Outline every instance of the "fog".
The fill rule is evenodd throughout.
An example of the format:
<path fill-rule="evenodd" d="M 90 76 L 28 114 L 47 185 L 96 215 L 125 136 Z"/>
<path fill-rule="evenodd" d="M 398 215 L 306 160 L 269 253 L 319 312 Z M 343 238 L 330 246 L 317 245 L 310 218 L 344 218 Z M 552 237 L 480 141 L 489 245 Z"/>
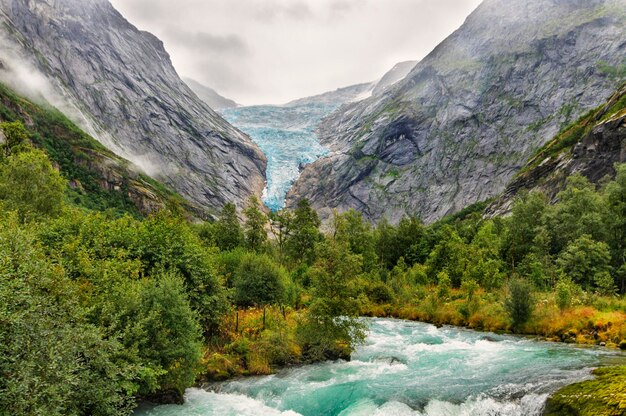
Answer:
<path fill-rule="evenodd" d="M 141 29 L 150 31 L 163 40 L 175 66 L 180 74 L 194 79 L 243 104 L 280 103 L 354 84 L 378 79 L 397 62 L 421 59 L 441 41 L 461 25 L 468 14 L 479 4 L 479 0 L 179 0 L 111 0 L 114 6 L 132 23 Z"/>

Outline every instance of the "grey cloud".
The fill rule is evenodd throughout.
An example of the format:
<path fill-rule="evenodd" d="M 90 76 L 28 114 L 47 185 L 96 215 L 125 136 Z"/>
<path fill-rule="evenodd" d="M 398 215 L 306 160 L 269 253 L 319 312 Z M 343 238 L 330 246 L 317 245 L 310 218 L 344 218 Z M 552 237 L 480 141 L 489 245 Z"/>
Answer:
<path fill-rule="evenodd" d="M 299 20 L 306 20 L 314 17 L 313 11 L 307 2 L 303 1 L 295 1 L 291 0 L 286 5 L 279 1 L 267 1 L 257 7 L 254 11 L 254 16 L 260 21 L 270 23 L 277 19 L 284 17 Z"/>
<path fill-rule="evenodd" d="M 448 35 L 454 31 L 481 0 L 156 0 L 110 0 L 130 22 L 162 39 L 178 72 L 197 80 L 242 104 L 278 103 L 378 78 L 399 61 L 420 60 Z"/>
<path fill-rule="evenodd" d="M 239 36 L 234 34 L 222 35 L 216 35 L 204 32 L 189 32 L 171 28 L 165 32 L 168 39 L 184 47 L 211 53 L 215 53 L 235 55 L 247 55 L 250 51 L 249 47 L 245 41 Z"/>

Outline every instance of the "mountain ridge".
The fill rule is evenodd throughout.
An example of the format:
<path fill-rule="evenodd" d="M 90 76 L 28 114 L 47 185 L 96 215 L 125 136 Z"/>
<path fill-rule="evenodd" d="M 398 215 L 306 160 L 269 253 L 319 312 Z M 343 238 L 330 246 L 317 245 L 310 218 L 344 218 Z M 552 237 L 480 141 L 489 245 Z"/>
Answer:
<path fill-rule="evenodd" d="M 98 131 L 97 138 L 117 153 L 141 167 L 149 174 L 166 183 L 192 202 L 215 213 L 228 201 L 243 206 L 249 195 L 261 195 L 265 180 L 266 158 L 249 138 L 224 120 L 197 97 L 178 76 L 162 43 L 158 38 L 133 26 L 106 0 L 91 0 L 87 2 L 72 0 L 1 0 L 4 38 L 11 39 L 23 56 L 36 56 L 32 63 L 57 87 L 56 91 L 72 100 Z"/>
<path fill-rule="evenodd" d="M 300 199 L 306 196 L 327 219 L 335 208 L 342 212 L 354 207 L 374 223 L 384 217 L 395 223 L 405 215 L 418 215 L 427 223 L 471 204 L 497 195 L 537 148 L 556 135 L 559 129 L 602 102 L 614 91 L 618 83 L 605 74 L 599 66 L 601 61 L 610 67 L 620 64 L 626 53 L 626 34 L 622 18 L 626 17 L 626 4 L 622 1 L 565 2 L 553 0 L 535 0 L 528 2 L 505 2 L 501 0 L 486 0 L 468 17 L 463 25 L 413 68 L 408 76 L 383 95 L 347 105 L 323 121 L 318 129 L 321 142 L 333 150 L 330 155 L 306 167 L 288 196 L 288 206 L 293 206 Z"/>

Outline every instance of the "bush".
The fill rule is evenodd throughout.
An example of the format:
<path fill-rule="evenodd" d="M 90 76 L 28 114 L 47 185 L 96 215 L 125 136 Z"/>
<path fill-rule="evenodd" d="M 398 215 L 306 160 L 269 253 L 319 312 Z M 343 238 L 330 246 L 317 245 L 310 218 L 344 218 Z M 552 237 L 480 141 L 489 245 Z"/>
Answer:
<path fill-rule="evenodd" d="M 394 296 L 390 288 L 385 284 L 381 282 L 376 282 L 368 287 L 367 291 L 367 295 L 370 300 L 371 301 L 377 304 L 386 304 L 394 302 Z"/>
<path fill-rule="evenodd" d="M 507 297 L 504 304 L 505 309 L 511 321 L 514 332 L 520 329 L 522 325 L 526 323 L 532 315 L 533 305 L 532 287 L 529 283 L 521 279 L 513 279 L 509 284 Z"/>
<path fill-rule="evenodd" d="M 574 288 L 575 284 L 570 279 L 566 277 L 562 277 L 556 285 L 555 288 L 555 300 L 557 305 L 561 311 L 565 310 L 571 306 L 574 292 Z"/>

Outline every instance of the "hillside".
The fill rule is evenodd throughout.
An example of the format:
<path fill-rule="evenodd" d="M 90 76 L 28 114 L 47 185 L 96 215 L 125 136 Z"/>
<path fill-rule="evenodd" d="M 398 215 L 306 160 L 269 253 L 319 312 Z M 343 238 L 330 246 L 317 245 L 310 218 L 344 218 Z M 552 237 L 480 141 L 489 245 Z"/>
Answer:
<path fill-rule="evenodd" d="M 190 201 L 216 213 L 227 201 L 242 205 L 250 195 L 261 195 L 265 180 L 265 157 L 246 135 L 230 125 L 198 98 L 178 76 L 161 41 L 151 34 L 139 30 L 118 13 L 107 0 L 35 0 L 26 2 L 19 0 L 1 0 L 0 5 L 3 49 L 11 50 L 14 59 L 3 59 L 3 79 L 25 75 L 23 84 L 29 84 L 35 76 L 46 80 L 53 91 L 48 95 L 59 96 L 77 111 L 71 116 L 111 150 L 141 167 L 145 173 L 167 184 Z M 20 74 L 27 65 L 33 74 Z"/>
<path fill-rule="evenodd" d="M 116 155 L 81 130 L 56 109 L 36 104 L 18 95 L 0 83 L 0 122 L 23 122 L 33 143 L 44 150 L 69 183 L 66 196 L 71 203 L 87 209 L 103 211 L 110 210 L 118 214 L 128 213 L 135 216 L 146 216 L 167 207 L 180 210 L 187 215 L 206 217 L 206 213 L 191 204 L 162 184 L 141 173 L 137 167 Z"/>
<path fill-rule="evenodd" d="M 626 49 L 625 2 L 613 0 L 576 1 L 570 2 L 547 0 L 518 1 L 486 0 L 470 15 L 462 26 L 412 69 L 409 75 L 384 94 L 345 106 L 322 122 L 318 129 L 322 143 L 331 149 L 329 156 L 307 166 L 288 197 L 288 206 L 306 196 L 327 219 L 334 208 L 342 212 L 354 207 L 374 223 L 384 217 L 395 223 L 404 215 L 416 214 L 429 223 L 472 204 L 498 195 L 532 155 L 564 127 L 606 100 L 619 84 Z"/>
<path fill-rule="evenodd" d="M 556 201 L 558 193 L 565 188 L 567 177 L 577 173 L 581 174 L 597 185 L 606 177 L 615 177 L 615 164 L 626 162 L 626 85 L 624 85 L 604 104 L 584 116 L 560 133 L 552 140 L 542 147 L 506 188 L 503 194 L 486 209 L 487 216 L 499 216 L 509 212 L 517 195 L 522 191 L 538 190 L 546 194 L 552 202 Z"/>

